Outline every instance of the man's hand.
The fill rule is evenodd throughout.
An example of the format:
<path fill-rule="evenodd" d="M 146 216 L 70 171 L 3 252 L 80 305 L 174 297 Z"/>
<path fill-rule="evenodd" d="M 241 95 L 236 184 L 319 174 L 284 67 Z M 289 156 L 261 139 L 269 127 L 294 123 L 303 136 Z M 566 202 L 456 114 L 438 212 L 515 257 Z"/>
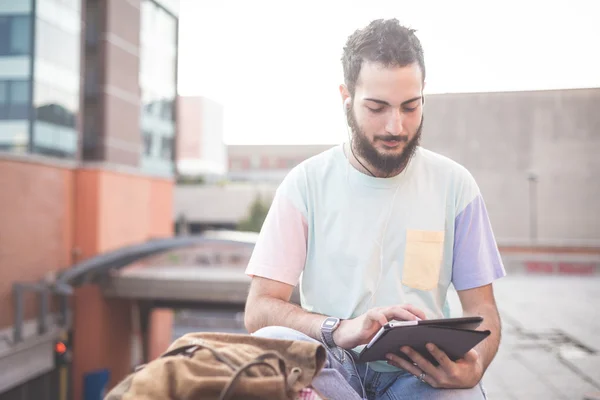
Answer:
<path fill-rule="evenodd" d="M 478 384 L 483 375 L 484 369 L 477 351 L 473 349 L 466 353 L 463 358 L 456 361 L 450 360 L 448 356 L 436 346 L 428 343 L 427 348 L 440 365 L 436 367 L 414 350 L 408 347 L 401 348 L 401 351 L 407 355 L 416 365 L 405 360 L 395 355 L 391 354 L 386 355 L 389 364 L 406 370 L 430 385 L 435 388 L 471 388 Z"/>
<path fill-rule="evenodd" d="M 359 316 L 353 319 L 343 321 L 333 334 L 333 339 L 337 346 L 346 349 L 351 349 L 357 346 L 369 343 L 382 326 L 386 324 L 390 320 L 406 321 L 411 320 L 426 319 L 424 312 L 410 305 L 401 305 L 399 306 L 394 306 L 374 308 Z"/>

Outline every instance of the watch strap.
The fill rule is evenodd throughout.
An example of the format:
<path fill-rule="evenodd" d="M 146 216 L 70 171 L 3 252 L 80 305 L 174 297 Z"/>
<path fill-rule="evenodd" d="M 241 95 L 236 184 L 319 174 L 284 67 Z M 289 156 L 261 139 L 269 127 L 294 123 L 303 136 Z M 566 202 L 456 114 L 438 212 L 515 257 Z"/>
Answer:
<path fill-rule="evenodd" d="M 334 341 L 333 336 L 333 331 L 331 330 L 323 330 L 321 331 L 323 340 L 326 345 L 331 348 L 337 347 L 337 346 Z"/>

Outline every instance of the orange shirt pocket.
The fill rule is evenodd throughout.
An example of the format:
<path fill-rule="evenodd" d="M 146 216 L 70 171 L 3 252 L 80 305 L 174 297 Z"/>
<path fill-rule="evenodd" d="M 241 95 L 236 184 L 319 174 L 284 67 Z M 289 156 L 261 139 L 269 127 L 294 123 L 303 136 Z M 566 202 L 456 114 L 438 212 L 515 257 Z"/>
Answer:
<path fill-rule="evenodd" d="M 402 277 L 402 284 L 415 289 L 426 291 L 432 290 L 438 285 L 441 267 L 443 261 L 444 239 L 444 231 L 407 230 L 407 234 Z"/>

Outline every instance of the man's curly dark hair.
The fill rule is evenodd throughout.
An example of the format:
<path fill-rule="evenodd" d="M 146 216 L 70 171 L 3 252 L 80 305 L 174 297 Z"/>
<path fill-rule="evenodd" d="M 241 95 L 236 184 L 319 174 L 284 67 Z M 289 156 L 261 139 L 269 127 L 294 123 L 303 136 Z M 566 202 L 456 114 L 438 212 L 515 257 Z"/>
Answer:
<path fill-rule="evenodd" d="M 342 59 L 345 83 L 351 95 L 354 96 L 356 85 L 361 68 L 365 61 L 379 63 L 387 67 L 395 66 L 402 67 L 415 63 L 421 68 L 423 81 L 425 80 L 425 69 L 423 49 L 419 40 L 415 34 L 416 30 L 402 26 L 397 19 L 379 19 L 372 21 L 367 27 L 355 31 L 348 39 L 344 48 Z"/>

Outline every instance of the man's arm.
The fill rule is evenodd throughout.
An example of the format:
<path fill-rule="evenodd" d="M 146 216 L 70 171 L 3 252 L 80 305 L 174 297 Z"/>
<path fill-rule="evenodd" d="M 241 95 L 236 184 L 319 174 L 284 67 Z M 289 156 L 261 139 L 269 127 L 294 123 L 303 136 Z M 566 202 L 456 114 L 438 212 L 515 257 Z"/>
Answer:
<path fill-rule="evenodd" d="M 293 286 L 281 282 L 260 277 L 254 275 L 250 288 L 245 311 L 245 325 L 248 332 L 252 333 L 263 327 L 270 326 L 284 326 L 301 332 L 317 340 L 321 340 L 320 327 L 327 316 L 308 312 L 297 306 L 289 303 L 293 290 Z M 397 305 L 386 307 L 374 308 L 355 318 L 341 321 L 340 326 L 334 332 L 333 337 L 336 345 L 346 349 L 351 349 L 359 345 L 367 344 L 379 330 L 384 325 L 390 320 L 413 320 L 426 318 L 424 312 L 410 305 Z"/>
<path fill-rule="evenodd" d="M 490 330 L 491 334 L 474 348 L 479 355 L 479 359 L 484 372 L 492 361 L 496 354 L 498 349 L 501 337 L 501 322 L 494 297 L 492 283 L 481 287 L 465 290 L 458 291 L 459 298 L 461 302 L 464 316 L 480 316 L 485 318 L 479 328 L 481 330 Z"/>
<path fill-rule="evenodd" d="M 326 317 L 322 315 L 309 313 L 300 307 L 289 302 L 293 291 L 294 287 L 285 283 L 256 276 L 252 279 L 245 309 L 245 325 L 248 332 L 252 333 L 263 327 L 270 326 L 284 326 L 302 332 L 315 339 L 320 340 L 320 326 Z"/>

